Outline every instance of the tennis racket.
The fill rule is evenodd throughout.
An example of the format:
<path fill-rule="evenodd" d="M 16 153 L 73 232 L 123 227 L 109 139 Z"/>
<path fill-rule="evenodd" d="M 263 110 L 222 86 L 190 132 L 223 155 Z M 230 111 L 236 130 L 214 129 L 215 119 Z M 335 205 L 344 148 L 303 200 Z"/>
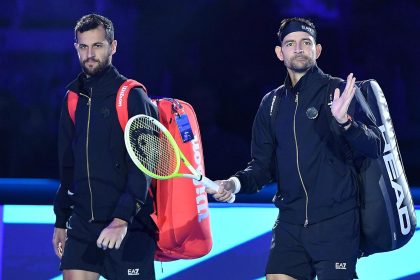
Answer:
<path fill-rule="evenodd" d="M 140 114 L 130 118 L 127 123 L 124 134 L 125 144 L 129 155 L 136 166 L 146 174 L 153 178 L 161 180 L 180 177 L 190 178 L 199 181 L 205 186 L 217 192 L 219 187 L 216 183 L 204 176 L 194 168 L 185 157 L 178 146 L 175 140 L 166 127 L 157 120 L 149 116 Z M 187 174 L 179 173 L 180 165 L 181 160 L 191 173 Z M 235 199 L 235 195 L 233 194 L 228 202 L 232 203 Z"/>

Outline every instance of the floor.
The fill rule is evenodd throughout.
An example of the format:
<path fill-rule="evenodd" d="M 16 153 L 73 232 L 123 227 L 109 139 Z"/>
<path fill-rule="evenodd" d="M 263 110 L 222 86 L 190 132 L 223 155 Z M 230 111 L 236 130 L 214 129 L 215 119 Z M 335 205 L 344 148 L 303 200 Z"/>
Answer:
<path fill-rule="evenodd" d="M 277 209 L 268 204 L 250 204 L 244 203 L 226 207 L 211 203 L 210 211 L 213 240 L 213 248 L 209 254 L 199 259 L 168 262 L 155 262 L 156 279 L 180 279 L 184 280 L 193 279 L 264 279 L 264 267 L 270 243 L 271 235 L 270 229 L 277 214 Z M 54 216 L 52 206 L 4 205 L 0 209 L 0 249 L 0 274 L 4 280 L 15 279 L 63 279 L 58 270 L 58 260 L 53 253 L 51 246 Z M 359 261 L 357 270 L 360 279 L 420 279 L 420 227 L 417 227 L 416 233 L 407 245 L 396 251 L 372 255 Z M 420 207 L 415 212 L 420 216 Z"/>

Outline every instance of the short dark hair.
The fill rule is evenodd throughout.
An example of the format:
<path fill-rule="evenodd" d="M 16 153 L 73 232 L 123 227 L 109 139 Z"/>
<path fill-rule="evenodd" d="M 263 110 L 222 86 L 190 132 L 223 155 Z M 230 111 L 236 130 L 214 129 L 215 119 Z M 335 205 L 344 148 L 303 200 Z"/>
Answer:
<path fill-rule="evenodd" d="M 77 34 L 78 32 L 82 33 L 90 30 L 95 29 L 99 26 L 103 26 L 105 30 L 105 37 L 107 41 L 111 44 L 114 40 L 114 29 L 112 21 L 105 17 L 97 14 L 90 14 L 84 16 L 78 20 L 74 29 L 75 35 L 75 40 L 77 43 Z"/>
<path fill-rule="evenodd" d="M 280 43 L 281 43 L 284 34 L 283 33 L 284 29 L 287 27 L 290 22 L 299 22 L 304 24 L 313 29 L 315 32 L 316 34 L 316 29 L 314 23 L 310 20 L 306 18 L 296 17 L 292 17 L 294 18 L 286 18 L 281 21 L 278 33 L 277 33 Z M 314 38 L 315 40 L 316 42 L 316 38 Z"/>

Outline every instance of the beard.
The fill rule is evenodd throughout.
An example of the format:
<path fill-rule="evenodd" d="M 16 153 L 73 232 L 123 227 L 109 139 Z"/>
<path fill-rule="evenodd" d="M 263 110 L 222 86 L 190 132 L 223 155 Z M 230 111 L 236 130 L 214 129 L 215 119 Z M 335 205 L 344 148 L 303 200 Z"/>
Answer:
<path fill-rule="evenodd" d="M 310 57 L 303 55 L 299 55 L 292 57 L 289 61 L 285 62 L 285 66 L 289 69 L 295 72 L 300 73 L 304 73 L 308 70 L 315 65 L 315 60 Z"/>
<path fill-rule="evenodd" d="M 99 73 L 103 71 L 106 67 L 110 65 L 111 61 L 111 56 L 107 56 L 103 61 L 94 58 L 90 58 L 80 62 L 81 67 L 82 67 L 84 73 L 88 76 L 94 76 Z M 87 67 L 86 64 L 90 62 L 96 62 L 97 64 L 96 66 L 92 67 Z"/>

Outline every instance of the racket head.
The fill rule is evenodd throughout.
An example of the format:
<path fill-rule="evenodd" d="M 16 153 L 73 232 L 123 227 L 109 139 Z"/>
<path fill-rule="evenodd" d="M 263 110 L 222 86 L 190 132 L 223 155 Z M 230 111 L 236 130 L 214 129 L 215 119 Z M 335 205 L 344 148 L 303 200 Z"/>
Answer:
<path fill-rule="evenodd" d="M 180 152 L 175 140 L 166 127 L 157 120 L 147 115 L 140 114 L 130 118 L 127 123 L 124 132 L 124 139 L 127 151 L 130 157 L 136 166 L 147 175 L 153 178 L 162 180 L 177 177 L 180 166 Z"/>

